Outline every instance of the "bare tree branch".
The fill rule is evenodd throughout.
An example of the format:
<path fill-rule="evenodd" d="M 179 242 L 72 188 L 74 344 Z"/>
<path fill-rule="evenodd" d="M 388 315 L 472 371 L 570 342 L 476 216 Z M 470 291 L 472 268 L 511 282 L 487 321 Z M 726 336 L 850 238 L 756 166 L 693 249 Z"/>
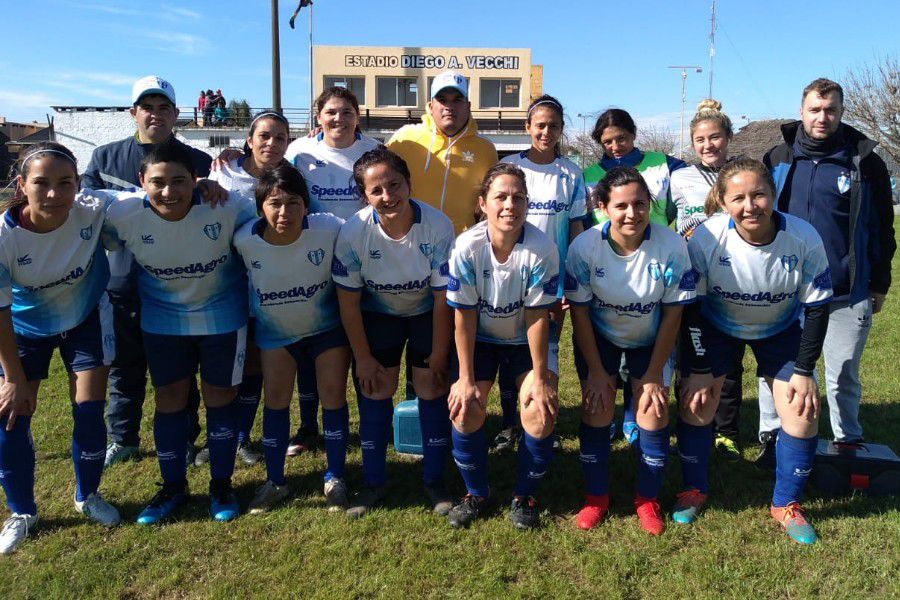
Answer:
<path fill-rule="evenodd" d="M 870 138 L 879 142 L 878 152 L 889 157 L 895 165 L 900 165 L 900 60 L 895 56 L 888 56 L 878 60 L 874 66 L 868 65 L 858 69 L 848 71 L 843 83 L 845 98 L 845 119 L 859 129 Z"/>
<path fill-rule="evenodd" d="M 674 153 L 678 145 L 678 134 L 666 128 L 654 125 L 638 127 L 636 141 L 636 146 L 642 150 L 647 151 L 653 151 L 671 155 Z"/>

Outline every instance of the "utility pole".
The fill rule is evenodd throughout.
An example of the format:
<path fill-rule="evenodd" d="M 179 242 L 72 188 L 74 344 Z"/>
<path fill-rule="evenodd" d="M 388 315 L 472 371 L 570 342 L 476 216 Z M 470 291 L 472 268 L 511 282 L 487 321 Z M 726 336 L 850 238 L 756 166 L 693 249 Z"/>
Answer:
<path fill-rule="evenodd" d="M 709 93 L 708 98 L 713 99 L 713 83 L 714 67 L 715 45 L 715 35 L 717 26 L 716 11 L 716 0 L 712 0 L 711 11 L 711 25 L 709 37 L 710 41 L 709 60 Z"/>
<path fill-rule="evenodd" d="M 702 67 L 694 65 L 688 66 L 672 66 L 666 67 L 672 69 L 681 69 L 681 101 L 679 149 L 679 158 L 683 159 L 684 151 L 684 118 L 686 95 L 686 89 L 687 69 L 695 69 L 697 73 L 702 73 Z"/>
<path fill-rule="evenodd" d="M 586 120 L 589 115 L 587 114 L 578 113 L 578 117 L 582 119 L 582 129 L 581 152 L 581 168 L 584 169 L 586 165 L 586 141 L 584 137 L 587 135 L 586 128 Z"/>
<path fill-rule="evenodd" d="M 280 54 L 279 31 L 278 6 L 278 0 L 272 0 L 271 6 L 272 36 L 272 105 L 273 110 L 280 113 L 282 108 L 281 103 L 280 68 Z"/>
<path fill-rule="evenodd" d="M 308 7 L 309 9 L 309 129 L 311 130 L 315 127 L 314 102 L 314 90 L 313 67 L 313 5 L 311 1 Z"/>

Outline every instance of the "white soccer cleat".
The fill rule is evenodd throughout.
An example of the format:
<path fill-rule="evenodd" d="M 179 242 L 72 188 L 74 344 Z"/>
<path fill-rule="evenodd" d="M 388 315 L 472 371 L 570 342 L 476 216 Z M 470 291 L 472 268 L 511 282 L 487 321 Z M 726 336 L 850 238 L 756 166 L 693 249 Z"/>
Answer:
<path fill-rule="evenodd" d="M 271 510 L 289 495 L 289 490 L 287 485 L 279 486 L 268 480 L 266 483 L 259 487 L 249 505 L 248 510 L 248 514 L 260 514 Z"/>
<path fill-rule="evenodd" d="M 30 531 L 36 524 L 38 520 L 38 515 L 32 515 L 13 513 L 4 523 L 2 529 L 0 529 L 0 554 L 7 555 L 13 553 L 28 535 Z"/>
<path fill-rule="evenodd" d="M 113 527 L 121 523 L 121 517 L 117 509 L 105 500 L 99 492 L 92 493 L 82 502 L 75 500 L 75 506 L 78 511 L 83 514 L 90 520 L 101 525 L 108 527 Z"/>

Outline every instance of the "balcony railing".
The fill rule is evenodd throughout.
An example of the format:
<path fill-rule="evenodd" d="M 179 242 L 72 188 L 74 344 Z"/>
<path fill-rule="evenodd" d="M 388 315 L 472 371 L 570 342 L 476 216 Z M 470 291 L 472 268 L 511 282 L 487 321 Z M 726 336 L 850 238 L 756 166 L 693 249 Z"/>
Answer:
<path fill-rule="evenodd" d="M 181 129 L 204 128 L 237 129 L 246 129 L 256 116 L 271 109 L 270 108 L 228 109 L 225 117 L 216 117 L 214 112 L 203 112 L 197 107 L 180 107 L 177 125 Z M 308 131 L 310 127 L 310 114 L 308 108 L 283 108 L 281 112 L 288 121 L 292 130 L 301 130 Z"/>

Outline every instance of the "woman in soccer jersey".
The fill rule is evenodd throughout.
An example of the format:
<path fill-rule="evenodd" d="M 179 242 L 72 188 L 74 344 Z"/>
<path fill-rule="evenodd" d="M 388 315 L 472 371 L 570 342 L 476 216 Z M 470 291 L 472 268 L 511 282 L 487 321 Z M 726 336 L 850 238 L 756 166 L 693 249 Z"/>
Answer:
<path fill-rule="evenodd" d="M 21 161 L 17 182 L 20 199 L 7 204 L 0 226 L 0 353 L 3 378 L 0 395 L 0 479 L 11 513 L 0 531 L 0 555 L 13 552 L 38 520 L 34 494 L 35 453 L 31 435 L 31 417 L 35 413 L 40 382 L 47 377 L 53 349 L 58 347 L 69 376 L 73 421 L 72 455 L 76 478 L 75 507 L 91 520 L 110 527 L 120 522 L 119 512 L 103 498 L 98 489 L 102 476 L 106 430 L 103 413 L 108 372 L 114 353 L 111 310 L 104 291 L 110 274 L 105 253 L 99 241 L 107 205 L 114 197 L 104 192 L 80 192 L 75 155 L 62 145 L 46 141 L 29 148 Z"/>
<path fill-rule="evenodd" d="M 359 400 L 360 430 L 365 486 L 356 496 L 347 515 L 359 518 L 387 494 L 386 453 L 393 411 L 392 398 L 398 385 L 399 369 L 404 347 L 412 367 L 412 381 L 418 398 L 422 433 L 425 490 L 435 511 L 446 515 L 451 503 L 444 486 L 443 470 L 449 443 L 447 366 L 452 323 L 450 310 L 446 302 L 447 263 L 454 236 L 452 223 L 443 213 L 410 197 L 410 174 L 406 163 L 397 155 L 382 147 L 366 152 L 354 165 L 354 180 L 368 206 L 351 216 L 342 227 L 336 243 L 333 276 L 337 287 L 341 319 L 354 354 L 354 375 Z"/>
<path fill-rule="evenodd" d="M 328 459 L 324 490 L 329 509 L 346 509 L 348 503 L 344 472 L 349 424 L 349 415 L 346 402 L 346 384 L 350 358 L 348 341 L 341 326 L 331 273 L 334 244 L 343 221 L 329 214 L 308 214 L 309 195 L 303 177 L 287 162 L 261 174 L 255 192 L 256 207 L 263 217 L 248 223 L 235 235 L 234 245 L 244 262 L 251 282 L 251 303 L 256 322 L 255 337 L 260 350 L 265 389 L 265 405 L 263 423 L 263 441 L 268 480 L 257 492 L 249 506 L 250 514 L 267 511 L 287 496 L 284 466 L 290 431 L 289 407 L 298 366 L 303 365 L 315 372 L 319 396 L 322 400 L 326 455 Z"/>
<path fill-rule="evenodd" d="M 684 240 L 665 226 L 651 222 L 651 196 L 645 180 L 635 168 L 621 167 L 612 169 L 594 189 L 595 201 L 609 221 L 583 232 L 572 244 L 567 257 L 565 283 L 573 321 L 576 366 L 583 394 L 583 412 L 579 433 L 581 458 L 588 488 L 584 506 L 577 516 L 577 526 L 587 530 L 597 525 L 608 511 L 608 464 L 610 448 L 609 428 L 613 417 L 617 374 L 624 354 L 634 396 L 639 446 L 638 487 L 634 503 L 642 527 L 654 536 L 663 533 L 665 524 L 657 497 L 663 481 L 669 446 L 668 381 L 664 381 L 663 369 L 675 345 L 682 313 L 682 304 L 694 301 L 693 273 Z"/>
<path fill-rule="evenodd" d="M 526 220 L 544 233 L 558 246 L 561 265 L 564 263 L 569 244 L 583 229 L 583 219 L 585 215 L 585 187 L 581 169 L 558 152 L 564 125 L 563 107 L 557 99 L 544 94 L 531 102 L 526 119 L 526 130 L 532 139 L 531 149 L 504 158 L 502 162 L 516 164 L 525 174 L 528 193 L 528 205 Z M 518 426 L 516 382 L 501 379 L 499 383 L 503 416 L 502 430 L 494 440 L 495 448 L 502 449 L 511 445 L 515 440 Z M 559 338 L 565 316 L 561 303 L 551 309 L 550 350 L 552 363 L 558 362 Z M 563 290 L 560 284 L 558 298 L 563 299 Z"/>
<path fill-rule="evenodd" d="M 458 360 L 458 377 L 449 395 L 450 416 L 453 421 L 453 456 L 467 487 L 467 495 L 450 510 L 449 520 L 452 527 L 468 526 L 480 513 L 491 495 L 487 469 L 487 446 L 484 429 L 488 394 L 498 373 L 515 381 L 519 389 L 523 435 L 518 452 L 518 474 L 509 516 L 517 528 L 528 529 L 539 525 L 539 511 L 535 496 L 540 480 L 545 476 L 553 455 L 553 434 L 558 406 L 556 377 L 548 360 L 549 310 L 556 303 L 559 284 L 558 250 L 553 242 L 536 227 L 527 222 L 528 198 L 525 174 L 515 165 L 499 163 L 484 176 L 478 206 L 487 219 L 462 233 L 455 242 L 451 260 L 447 299 L 455 311 L 455 337 Z"/>
<path fill-rule="evenodd" d="M 808 545 L 818 540 L 799 503 L 811 470 L 816 449 L 819 396 L 813 372 L 823 344 L 828 318 L 827 303 L 832 295 L 830 271 L 821 238 L 809 223 L 774 210 L 775 184 L 769 171 L 758 161 L 740 158 L 723 167 L 711 193 L 726 215 L 712 217 L 696 228 L 688 246 L 696 275 L 699 305 L 688 310 L 685 329 L 689 351 L 681 368 L 688 376 L 681 393 L 681 421 L 689 431 L 679 432 L 679 451 L 693 467 L 684 469 L 685 490 L 679 497 L 678 507 L 693 520 L 705 501 L 711 423 L 724 377 L 746 344 L 750 346 L 758 362 L 758 374 L 765 378 L 772 391 L 782 426 L 776 442 L 776 480 L 770 512 L 793 540 Z"/>

